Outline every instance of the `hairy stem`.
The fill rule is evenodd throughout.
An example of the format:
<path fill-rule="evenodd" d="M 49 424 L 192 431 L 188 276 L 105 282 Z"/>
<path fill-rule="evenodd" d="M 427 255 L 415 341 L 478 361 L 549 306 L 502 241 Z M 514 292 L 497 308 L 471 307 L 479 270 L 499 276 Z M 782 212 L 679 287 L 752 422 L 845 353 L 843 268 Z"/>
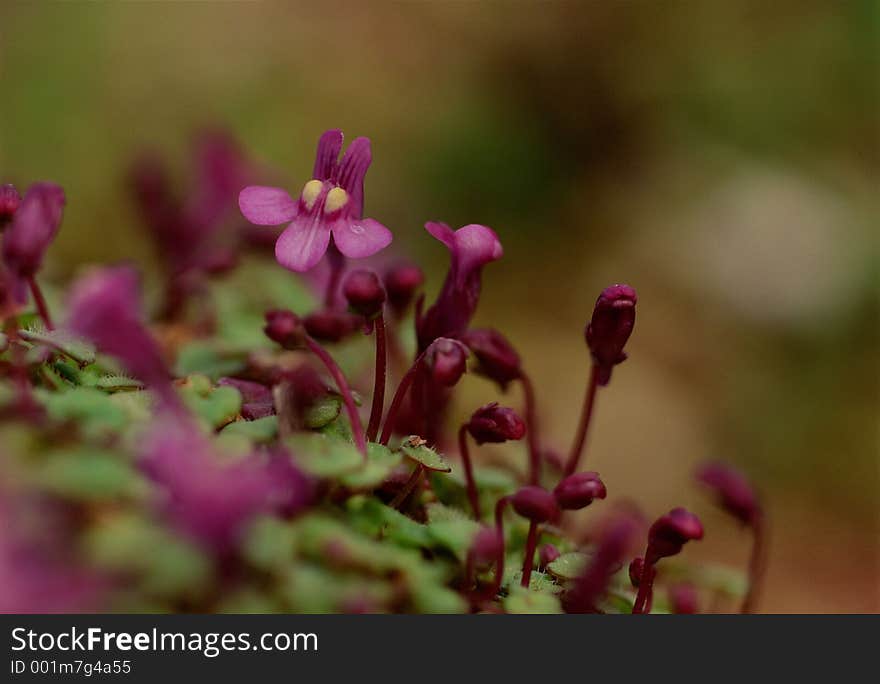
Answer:
<path fill-rule="evenodd" d="M 529 588 L 530 579 L 533 567 L 535 551 L 536 551 L 538 536 L 538 525 L 535 521 L 531 521 L 530 524 L 526 543 L 524 560 L 523 565 L 521 587 Z"/>
<path fill-rule="evenodd" d="M 393 430 L 396 419 L 407 392 L 418 372 L 421 366 L 425 352 L 421 352 L 399 383 L 386 416 L 383 427 L 380 439 L 380 444 L 387 445 Z"/>
<path fill-rule="evenodd" d="M 366 441 L 363 427 L 348 383 L 343 373 L 330 354 L 310 336 L 306 336 L 306 343 L 310 351 L 319 358 L 333 378 L 342 397 L 350 422 L 356 446 L 365 458 L 367 454 Z"/>
<path fill-rule="evenodd" d="M 479 521 L 481 518 L 481 511 L 477 489 L 474 478 L 467 440 L 466 426 L 462 425 L 458 432 L 458 437 L 460 454 L 464 465 L 467 493 L 475 519 Z"/>
<path fill-rule="evenodd" d="M 366 440 L 375 442 L 384 408 L 385 391 L 386 385 L 387 354 L 386 329 L 384 317 L 381 313 L 374 322 L 375 330 L 375 342 L 376 348 L 375 363 L 374 386 L 372 398 L 371 411 L 366 434 Z"/>
<path fill-rule="evenodd" d="M 523 372 L 520 378 L 525 396 L 525 409 L 527 428 L 526 436 L 528 444 L 530 469 L 529 474 L 529 483 L 535 485 L 540 484 L 541 472 L 541 456 L 538 438 L 537 413 L 533 384 L 528 376 Z"/>
<path fill-rule="evenodd" d="M 585 444 L 588 430 L 591 422 L 597 389 L 598 389 L 598 376 L 596 363 L 591 366 L 591 369 L 587 391 L 584 400 L 580 421 L 575 439 L 564 470 L 564 476 L 568 476 L 572 474 L 577 470 Z"/>
<path fill-rule="evenodd" d="M 52 330 L 53 326 L 49 311 L 41 289 L 34 276 L 30 276 L 27 281 L 40 317 L 42 320 L 47 330 Z"/>

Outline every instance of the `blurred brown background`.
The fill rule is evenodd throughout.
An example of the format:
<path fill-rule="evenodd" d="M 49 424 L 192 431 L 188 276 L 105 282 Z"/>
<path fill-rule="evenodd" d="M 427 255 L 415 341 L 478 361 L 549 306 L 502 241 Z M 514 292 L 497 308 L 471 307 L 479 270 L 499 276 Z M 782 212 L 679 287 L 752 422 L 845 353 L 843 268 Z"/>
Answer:
<path fill-rule="evenodd" d="M 151 251 L 125 195 L 122 174 L 133 153 L 146 145 L 162 149 L 183 165 L 192 131 L 205 124 L 225 124 L 254 157 L 274 168 L 296 191 L 309 175 L 316 136 L 330 126 L 373 138 L 374 163 L 367 180 L 367 211 L 395 230 L 396 246 L 431 263 L 431 293 L 442 278 L 446 254 L 420 227 L 426 219 L 490 224 L 505 242 L 506 258 L 487 268 L 478 323 L 500 327 L 518 344 L 537 383 L 547 441 L 565 449 L 573 432 L 588 367 L 581 331 L 601 286 L 624 280 L 639 289 L 639 317 L 626 362 L 600 397 L 587 462 L 601 472 L 616 498 L 636 497 L 653 516 L 681 503 L 704 515 L 708 537 L 687 554 L 743 564 L 748 540 L 691 484 L 691 468 L 706 457 L 730 459 L 762 484 L 772 516 L 773 536 L 765 611 L 880 611 L 880 465 L 878 461 L 878 165 L 878 2 L 730 2 L 529 2 L 88 4 L 4 3 L 0 9 L 0 171 L 3 181 L 55 180 L 65 186 L 69 200 L 64 227 L 51 253 L 53 275 L 62 280 L 82 263 L 126 257 L 151 266 Z M 469 380 L 462 411 L 494 396 L 488 383 Z"/>

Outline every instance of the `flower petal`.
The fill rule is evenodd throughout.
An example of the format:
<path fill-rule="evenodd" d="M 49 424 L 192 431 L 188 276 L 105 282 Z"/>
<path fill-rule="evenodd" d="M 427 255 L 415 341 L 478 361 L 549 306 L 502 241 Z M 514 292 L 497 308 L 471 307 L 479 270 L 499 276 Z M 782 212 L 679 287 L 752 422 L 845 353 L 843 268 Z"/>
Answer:
<path fill-rule="evenodd" d="M 370 256 L 378 252 L 390 244 L 393 238 L 391 231 L 377 221 L 370 219 L 351 219 L 337 221 L 332 225 L 332 230 L 335 244 L 342 254 L 350 258 L 362 258 Z"/>
<path fill-rule="evenodd" d="M 443 222 L 432 221 L 426 223 L 425 226 L 426 230 L 435 238 L 443 243 L 448 249 L 453 250 L 455 245 L 455 231 L 453 231 L 449 225 Z"/>
<path fill-rule="evenodd" d="M 370 140 L 365 137 L 357 137 L 348 147 L 338 168 L 336 182 L 349 193 L 352 199 L 351 215 L 360 218 L 363 210 L 364 179 L 371 162 L 371 151 Z"/>
<path fill-rule="evenodd" d="M 275 253 L 277 261 L 287 269 L 298 272 L 308 271 L 318 263 L 326 252 L 329 243 L 330 235 L 329 227 L 310 215 L 304 215 L 294 220 L 280 235 L 275 246 Z"/>
<path fill-rule="evenodd" d="M 249 222 L 259 225 L 278 225 L 289 221 L 295 217 L 298 210 L 297 203 L 284 189 L 264 186 L 248 186 L 239 193 L 239 206 L 242 213 Z"/>
<path fill-rule="evenodd" d="M 317 150 L 315 163 L 313 173 L 313 178 L 321 180 L 331 180 L 336 171 L 339 161 L 339 155 L 341 151 L 344 137 L 342 131 L 338 129 L 331 129 L 322 134 L 319 140 Z"/>

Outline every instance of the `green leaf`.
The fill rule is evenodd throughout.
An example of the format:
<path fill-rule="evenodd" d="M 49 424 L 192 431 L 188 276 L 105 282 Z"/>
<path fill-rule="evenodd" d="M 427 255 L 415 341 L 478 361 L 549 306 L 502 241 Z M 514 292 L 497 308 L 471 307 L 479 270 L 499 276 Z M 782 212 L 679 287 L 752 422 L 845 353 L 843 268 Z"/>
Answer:
<path fill-rule="evenodd" d="M 295 460 L 300 467 L 308 473 L 321 478 L 332 478 L 356 471 L 363 466 L 363 456 L 352 443 L 340 438 L 317 433 L 298 433 L 288 438 L 285 442 L 291 449 Z"/>
<path fill-rule="evenodd" d="M 175 368 L 175 375 L 182 377 L 197 373 L 202 374 L 215 381 L 223 376 L 234 375 L 245 368 L 247 361 L 247 353 L 243 351 L 234 349 L 219 349 L 209 343 L 201 342 L 194 342 L 185 346 L 179 351 Z"/>
<path fill-rule="evenodd" d="M 466 600 L 458 593 L 441 584 L 425 583 L 421 582 L 409 587 L 414 611 L 424 614 L 457 614 L 466 612 L 468 608 Z"/>
<path fill-rule="evenodd" d="M 311 429 L 319 429 L 325 427 L 335 420 L 339 416 L 342 404 L 341 399 L 336 395 L 331 394 L 321 398 L 306 410 L 303 418 L 305 426 Z"/>
<path fill-rule="evenodd" d="M 374 497 L 356 496 L 349 499 L 347 503 L 351 516 L 352 525 L 364 532 L 393 542 L 405 547 L 418 548 L 426 548 L 432 546 L 433 540 L 430 536 L 426 525 L 420 523 L 408 517 L 399 511 L 384 504 Z"/>
<path fill-rule="evenodd" d="M 578 552 L 572 552 L 563 554 L 547 565 L 547 569 L 553 576 L 563 580 L 570 580 L 578 578 L 582 574 L 590 559 L 589 555 Z"/>
<path fill-rule="evenodd" d="M 214 428 L 219 428 L 234 420 L 240 412 L 242 401 L 241 395 L 237 389 L 231 386 L 212 387 L 211 381 L 204 375 L 190 375 L 179 388 L 184 400 L 189 408 L 209 425 Z"/>
<path fill-rule="evenodd" d="M 72 387 L 56 392 L 37 391 L 37 396 L 41 399 L 51 419 L 57 421 L 69 421 L 77 424 L 87 438 L 100 439 L 122 431 L 128 422 L 128 417 L 124 409 L 117 405 L 107 394 L 89 387 Z"/>
<path fill-rule="evenodd" d="M 562 610 L 559 599 L 551 593 L 534 591 L 518 586 L 511 586 L 509 595 L 504 599 L 503 604 L 505 611 L 512 614 L 561 614 Z"/>
<path fill-rule="evenodd" d="M 401 461 L 400 453 L 393 452 L 383 445 L 376 443 L 368 443 L 367 460 L 358 470 L 344 474 L 340 478 L 340 483 L 353 490 L 371 490 L 382 484 L 391 474 L 394 469 Z"/>
<path fill-rule="evenodd" d="M 85 340 L 71 336 L 66 330 L 23 329 L 18 332 L 21 338 L 36 345 L 46 346 L 76 362 L 81 367 L 93 363 L 95 359 L 95 348 Z"/>
<path fill-rule="evenodd" d="M 266 516 L 258 518 L 251 523 L 244 538 L 242 550 L 243 555 L 253 566 L 266 571 L 279 571 L 288 566 L 293 562 L 296 549 L 296 528 L 289 522 Z"/>
<path fill-rule="evenodd" d="M 446 473 L 451 472 L 452 468 L 444 459 L 441 455 L 427 446 L 424 440 L 417 436 L 406 437 L 401 445 L 401 450 L 405 456 L 417 463 L 421 464 L 426 470 Z"/>
<path fill-rule="evenodd" d="M 48 454 L 37 475 L 38 480 L 47 490 L 67 499 L 86 502 L 101 502 L 131 499 L 144 499 L 150 490 L 150 485 L 132 465 L 119 454 L 107 451 L 96 451 L 82 447 L 72 451 L 55 451 Z"/>
<path fill-rule="evenodd" d="M 96 388 L 109 392 L 131 391 L 143 389 L 143 384 L 138 380 L 122 375 L 111 374 L 102 376 L 98 379 L 95 385 Z"/>
<path fill-rule="evenodd" d="M 277 416 L 272 415 L 250 421 L 244 420 L 238 420 L 230 423 L 223 428 L 220 433 L 221 436 L 232 435 L 239 435 L 245 437 L 252 443 L 263 444 L 271 443 L 276 437 L 278 433 L 278 420 Z"/>

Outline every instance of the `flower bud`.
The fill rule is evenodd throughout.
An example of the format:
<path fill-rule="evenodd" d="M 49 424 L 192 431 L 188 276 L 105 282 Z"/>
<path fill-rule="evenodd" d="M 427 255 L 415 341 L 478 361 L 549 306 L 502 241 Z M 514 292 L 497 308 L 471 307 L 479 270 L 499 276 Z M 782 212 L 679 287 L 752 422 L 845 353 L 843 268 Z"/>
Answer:
<path fill-rule="evenodd" d="M 481 527 L 474 537 L 470 549 L 474 564 L 478 566 L 482 566 L 491 563 L 496 559 L 503 549 L 503 540 L 496 529 L 484 526 Z"/>
<path fill-rule="evenodd" d="M 14 186 L 10 184 L 0 185 L 0 230 L 12 220 L 21 201 L 21 198 Z"/>
<path fill-rule="evenodd" d="M 438 338 L 427 348 L 425 356 L 425 363 L 431 375 L 432 380 L 441 386 L 450 387 L 455 385 L 466 371 L 466 364 L 469 353 L 467 348 L 459 341 L 447 338 Z"/>
<path fill-rule="evenodd" d="M 555 560 L 561 555 L 558 549 L 552 544 L 548 544 L 541 545 L 539 552 L 539 563 L 541 568 L 544 568 Z"/>
<path fill-rule="evenodd" d="M 343 286 L 343 293 L 352 311 L 368 319 L 372 319 L 380 314 L 387 295 L 378 277 L 370 270 L 360 269 L 351 272 L 347 277 Z"/>
<path fill-rule="evenodd" d="M 656 520 L 649 530 L 648 541 L 648 550 L 645 561 L 652 564 L 661 558 L 675 555 L 679 553 L 687 541 L 703 539 L 703 528 L 699 518 L 683 508 L 675 508 L 665 515 Z"/>
<path fill-rule="evenodd" d="M 623 362 L 627 357 L 623 349 L 633 330 L 635 319 L 636 291 L 628 285 L 617 284 L 604 289 L 597 300 L 591 319 L 585 330 L 585 337 L 598 371 L 597 383 L 603 386 L 609 383 L 613 366 Z"/>
<path fill-rule="evenodd" d="M 501 406 L 493 402 L 478 409 L 472 416 L 470 420 L 466 425 L 467 430 L 478 444 L 489 443 L 500 443 L 510 440 L 521 440 L 526 432 L 526 425 L 513 409 Z"/>
<path fill-rule="evenodd" d="M 696 476 L 697 480 L 713 489 L 722 507 L 731 515 L 735 517 L 745 525 L 752 524 L 760 514 L 760 505 L 755 491 L 744 475 L 731 466 L 720 462 L 706 463 L 698 469 Z"/>
<path fill-rule="evenodd" d="M 535 523 L 543 523 L 558 518 L 559 510 L 552 494 L 541 486 L 528 485 L 519 489 L 511 498 L 511 504 L 516 512 L 521 516 Z"/>
<path fill-rule="evenodd" d="M 629 576 L 631 583 L 634 588 L 638 588 L 640 584 L 644 571 L 645 566 L 643 557 L 636 557 L 631 562 L 628 569 Z"/>
<path fill-rule="evenodd" d="M 690 584 L 677 584 L 669 588 L 669 600 L 672 614 L 695 614 L 699 612 L 699 606 L 698 595 L 695 587 Z"/>
<path fill-rule="evenodd" d="M 17 208 L 11 224 L 3 234 L 3 258 L 10 270 L 19 277 L 26 278 L 34 275 L 40 267 L 45 252 L 57 233 L 61 221 L 65 198 L 64 192 L 60 186 L 45 181 L 31 185 Z"/>
<path fill-rule="evenodd" d="M 462 342 L 472 351 L 478 362 L 477 372 L 495 381 L 505 390 L 508 383 L 521 377 L 521 361 L 519 355 L 506 338 L 499 331 L 492 329 L 473 329 L 465 332 L 461 337 Z"/>
<path fill-rule="evenodd" d="M 415 293 L 424 281 L 424 273 L 417 265 L 406 263 L 402 263 L 391 268 L 385 273 L 384 283 L 390 305 L 398 313 L 404 311 L 410 303 Z"/>
<path fill-rule="evenodd" d="M 336 343 L 353 333 L 358 327 L 360 319 L 356 316 L 346 311 L 320 310 L 308 315 L 303 320 L 305 328 L 309 335 L 321 342 Z"/>
<path fill-rule="evenodd" d="M 289 350 L 303 348 L 306 333 L 301 320 L 297 315 L 288 310 L 270 310 L 265 313 L 266 324 L 263 330 L 267 337 L 284 348 Z"/>
<path fill-rule="evenodd" d="M 595 498 L 603 499 L 606 497 L 606 489 L 597 472 L 588 471 L 573 474 L 561 480 L 554 490 L 554 495 L 560 507 L 565 510 L 578 510 L 590 505 Z"/>

